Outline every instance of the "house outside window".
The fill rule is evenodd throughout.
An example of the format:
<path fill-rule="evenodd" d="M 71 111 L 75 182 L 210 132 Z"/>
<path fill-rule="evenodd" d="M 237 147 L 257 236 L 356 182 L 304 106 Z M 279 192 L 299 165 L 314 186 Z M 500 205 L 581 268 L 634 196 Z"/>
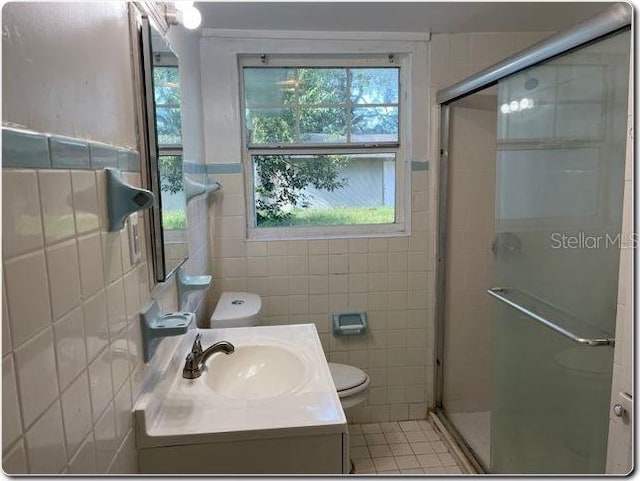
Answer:
<path fill-rule="evenodd" d="M 333 59 L 324 57 L 247 56 L 240 59 L 241 101 L 243 124 L 243 151 L 246 173 L 248 230 L 250 239 L 289 238 L 316 238 L 338 236 L 399 235 L 406 232 L 405 200 L 406 178 L 404 149 L 408 135 L 404 115 L 406 96 L 402 88 L 408 69 L 405 56 L 383 55 Z"/>

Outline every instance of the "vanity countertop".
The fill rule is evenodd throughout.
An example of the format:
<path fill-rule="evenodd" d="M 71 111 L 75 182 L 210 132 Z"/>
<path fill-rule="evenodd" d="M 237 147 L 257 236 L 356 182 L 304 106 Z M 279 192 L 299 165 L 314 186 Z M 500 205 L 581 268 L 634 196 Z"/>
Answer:
<path fill-rule="evenodd" d="M 339 433 L 346 433 L 346 420 L 314 324 L 292 325 L 190 330 L 178 344 L 169 361 L 155 373 L 156 382 L 150 382 L 135 407 L 138 448 L 230 441 Z M 236 399 L 222 395 L 209 387 L 209 376 L 216 376 L 215 369 L 209 369 L 215 356 L 226 356 L 218 352 L 209 359 L 201 377 L 194 379 L 183 379 L 182 372 L 184 361 L 198 333 L 202 334 L 201 342 L 204 349 L 218 341 L 229 341 L 238 349 L 244 346 L 268 346 L 282 349 L 294 354 L 302 367 L 293 383 L 294 387 L 281 394 L 260 399 Z"/>

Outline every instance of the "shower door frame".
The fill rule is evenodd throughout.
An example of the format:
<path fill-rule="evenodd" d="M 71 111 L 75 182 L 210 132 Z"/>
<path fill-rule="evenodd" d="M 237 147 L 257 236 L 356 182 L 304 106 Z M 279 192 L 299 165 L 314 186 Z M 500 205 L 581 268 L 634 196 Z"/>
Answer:
<path fill-rule="evenodd" d="M 435 413 L 458 443 L 478 472 L 488 472 L 487 467 L 480 462 L 465 440 L 449 420 L 443 407 L 444 369 L 445 303 L 447 244 L 447 219 L 448 211 L 447 198 L 449 191 L 449 160 L 451 103 L 497 84 L 502 79 L 540 63 L 562 55 L 617 32 L 630 28 L 633 18 L 633 9 L 627 4 L 617 3 L 601 14 L 539 42 L 511 56 L 436 93 L 436 100 L 440 110 L 439 143 L 437 236 L 436 245 L 436 280 L 435 351 Z"/>

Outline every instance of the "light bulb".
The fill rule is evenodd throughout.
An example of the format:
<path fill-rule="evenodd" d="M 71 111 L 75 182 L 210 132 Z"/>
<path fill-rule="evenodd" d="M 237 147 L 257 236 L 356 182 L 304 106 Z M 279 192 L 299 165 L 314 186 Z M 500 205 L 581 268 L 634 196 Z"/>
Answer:
<path fill-rule="evenodd" d="M 529 105 L 529 100 L 528 98 L 524 98 L 520 100 L 520 104 L 519 105 L 521 110 L 524 110 L 530 108 Z"/>
<path fill-rule="evenodd" d="M 508 103 L 503 103 L 500 108 L 500 109 L 503 114 L 507 114 L 511 112 L 511 110 Z"/>
<path fill-rule="evenodd" d="M 174 3 L 176 10 L 182 11 L 186 9 L 190 8 L 194 6 L 194 1 L 175 1 Z"/>
<path fill-rule="evenodd" d="M 180 23 L 186 28 L 191 30 L 195 29 L 199 27 L 202 19 L 201 14 L 197 8 L 191 6 L 177 11 L 177 18 Z"/>
<path fill-rule="evenodd" d="M 509 103 L 510 110 L 514 112 L 519 110 L 519 102 L 516 100 L 512 101 Z"/>

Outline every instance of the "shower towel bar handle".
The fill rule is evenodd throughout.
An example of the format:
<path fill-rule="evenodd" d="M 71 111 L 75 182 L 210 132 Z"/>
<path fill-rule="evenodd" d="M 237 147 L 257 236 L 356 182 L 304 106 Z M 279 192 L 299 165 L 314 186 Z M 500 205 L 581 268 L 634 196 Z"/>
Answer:
<path fill-rule="evenodd" d="M 495 287 L 487 290 L 489 295 L 542 324 L 577 343 L 586 346 L 593 346 L 614 345 L 615 340 L 607 338 L 583 338 L 553 322 L 553 321 L 542 316 L 520 305 L 507 297 L 507 289 L 500 287 Z"/>

